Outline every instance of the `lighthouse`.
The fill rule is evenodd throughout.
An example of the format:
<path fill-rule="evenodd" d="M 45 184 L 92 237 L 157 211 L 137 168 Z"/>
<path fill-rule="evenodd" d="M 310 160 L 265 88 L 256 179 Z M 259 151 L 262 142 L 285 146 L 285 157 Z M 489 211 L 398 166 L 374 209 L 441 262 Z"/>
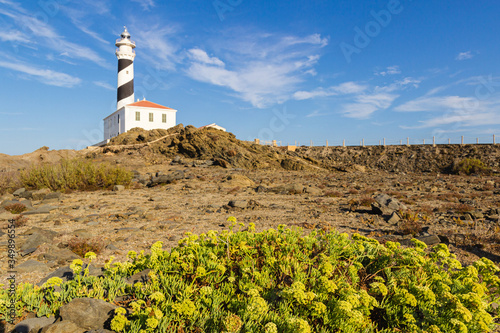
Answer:
<path fill-rule="evenodd" d="M 116 45 L 117 49 L 115 53 L 118 60 L 117 108 L 116 111 L 104 118 L 104 140 L 97 145 L 105 145 L 112 138 L 126 132 L 131 129 L 138 127 L 146 130 L 159 129 L 167 129 L 176 125 L 176 114 L 177 110 L 158 104 L 146 100 L 146 99 L 134 101 L 134 76 L 135 42 L 131 41 L 131 36 L 125 26 L 124 30 L 116 41 Z"/>
<path fill-rule="evenodd" d="M 131 37 L 125 26 L 124 30 L 120 36 L 121 38 L 117 39 L 115 44 L 118 48 L 115 53 L 118 60 L 118 78 L 117 101 L 117 110 L 121 109 L 124 106 L 134 102 L 134 72 L 133 63 L 135 56 L 134 48 L 136 47 L 135 43 L 129 38 Z"/>

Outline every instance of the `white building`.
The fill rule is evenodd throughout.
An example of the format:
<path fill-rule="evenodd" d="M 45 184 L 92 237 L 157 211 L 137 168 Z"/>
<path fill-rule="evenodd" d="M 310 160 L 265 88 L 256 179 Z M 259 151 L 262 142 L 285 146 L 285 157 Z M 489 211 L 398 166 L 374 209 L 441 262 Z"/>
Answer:
<path fill-rule="evenodd" d="M 142 100 L 134 103 L 123 106 L 122 108 L 116 111 L 104 119 L 104 139 L 107 140 L 112 138 L 133 128 L 138 127 L 148 130 L 157 129 L 167 129 L 176 126 L 176 114 L 177 110 L 154 103 L 146 100 Z"/>
<path fill-rule="evenodd" d="M 125 27 L 124 31 L 116 42 L 117 49 L 116 54 L 118 61 L 118 78 L 117 101 L 117 111 L 104 118 L 104 144 L 110 139 L 131 129 L 137 127 L 147 130 L 158 129 L 167 129 L 176 126 L 176 114 L 177 110 L 145 100 L 134 102 L 134 73 L 133 62 L 135 58 L 135 43 L 130 39 L 130 35 Z"/>

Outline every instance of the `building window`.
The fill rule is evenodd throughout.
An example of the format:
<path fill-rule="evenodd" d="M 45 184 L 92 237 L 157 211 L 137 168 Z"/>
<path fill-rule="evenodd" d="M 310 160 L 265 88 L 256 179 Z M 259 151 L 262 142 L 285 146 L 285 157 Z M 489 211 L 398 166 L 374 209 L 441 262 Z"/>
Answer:
<path fill-rule="evenodd" d="M 166 114 L 162 114 L 162 123 L 166 123 L 167 121 L 167 115 Z"/>
<path fill-rule="evenodd" d="M 152 122 L 153 122 L 153 113 L 149 113 L 149 121 Z"/>
<path fill-rule="evenodd" d="M 136 121 L 140 121 L 140 112 L 135 112 L 135 119 Z"/>

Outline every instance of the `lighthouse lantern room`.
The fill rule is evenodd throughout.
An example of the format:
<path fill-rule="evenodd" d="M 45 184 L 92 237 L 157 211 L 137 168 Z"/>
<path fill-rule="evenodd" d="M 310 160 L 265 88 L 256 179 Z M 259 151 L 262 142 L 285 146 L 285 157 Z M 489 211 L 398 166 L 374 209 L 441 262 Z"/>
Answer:
<path fill-rule="evenodd" d="M 131 40 L 131 37 L 125 26 L 124 30 L 116 42 L 116 56 L 118 60 L 118 77 L 117 100 L 117 110 L 110 115 L 104 118 L 104 138 L 105 142 L 113 137 L 125 132 L 136 127 L 140 127 L 146 130 L 159 129 L 167 129 L 176 125 L 176 114 L 177 110 L 154 103 L 145 100 L 134 102 L 134 76 L 135 42 Z"/>

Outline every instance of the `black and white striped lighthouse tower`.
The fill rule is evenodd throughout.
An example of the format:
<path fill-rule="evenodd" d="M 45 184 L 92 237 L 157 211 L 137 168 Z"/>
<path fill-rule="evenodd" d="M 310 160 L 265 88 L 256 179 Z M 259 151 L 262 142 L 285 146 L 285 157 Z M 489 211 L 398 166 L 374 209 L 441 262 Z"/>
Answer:
<path fill-rule="evenodd" d="M 134 102 L 134 76 L 133 63 L 135 56 L 135 52 L 133 49 L 136 47 L 135 42 L 131 41 L 129 34 L 126 27 L 124 27 L 124 31 L 116 42 L 116 47 L 118 47 L 116 54 L 118 61 L 118 78 L 117 101 L 117 110 L 121 109 L 124 106 Z"/>

